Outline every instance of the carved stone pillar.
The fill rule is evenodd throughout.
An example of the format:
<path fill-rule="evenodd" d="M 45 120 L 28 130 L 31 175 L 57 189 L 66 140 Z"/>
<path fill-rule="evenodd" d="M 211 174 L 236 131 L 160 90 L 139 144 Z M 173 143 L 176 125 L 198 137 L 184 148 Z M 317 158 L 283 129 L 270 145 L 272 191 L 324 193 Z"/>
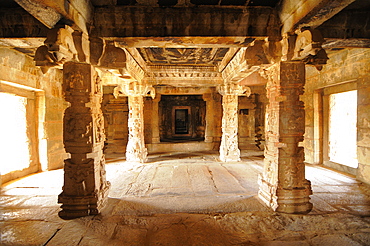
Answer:
<path fill-rule="evenodd" d="M 223 117 L 222 118 L 222 133 L 220 149 L 220 160 L 224 162 L 235 161 L 240 161 L 240 151 L 238 147 L 238 96 L 245 94 L 249 96 L 251 92 L 249 87 L 244 87 L 236 84 L 226 83 L 218 88 L 219 93 L 222 95 Z"/>
<path fill-rule="evenodd" d="M 214 127 L 214 105 L 213 94 L 211 93 L 206 93 L 208 94 L 203 94 L 203 99 L 206 103 L 206 119 L 205 138 L 205 142 L 210 143 L 214 142 L 213 141 Z"/>
<path fill-rule="evenodd" d="M 133 81 L 123 85 L 118 86 L 115 90 L 115 95 L 119 95 L 119 92 L 127 96 L 128 96 L 129 111 L 128 126 L 129 133 L 128 142 L 126 150 L 126 161 L 135 162 L 145 162 L 147 159 L 147 150 L 145 146 L 144 135 L 144 102 L 143 97 L 150 94 L 154 100 L 155 96 L 155 92 L 153 87 L 143 84 L 137 81 Z"/>
<path fill-rule="evenodd" d="M 309 201 L 309 197 L 312 193 L 309 181 L 305 179 L 304 148 L 299 146 L 302 141 L 305 129 L 305 114 L 303 102 L 299 100 L 303 92 L 305 81 L 305 62 L 297 62 L 283 62 L 275 64 L 267 71 L 269 79 L 266 87 L 269 100 L 266 110 L 266 125 L 265 127 L 266 141 L 264 167 L 264 172 L 259 178 L 259 197 L 269 206 L 275 211 L 287 213 L 307 213 L 311 211 L 312 205 Z"/>
<path fill-rule="evenodd" d="M 147 159 L 147 149 L 145 148 L 144 137 L 144 127 L 143 106 L 144 108 L 143 96 L 140 94 L 128 95 L 129 112 L 128 127 L 129 131 L 129 135 L 128 142 L 126 150 L 126 161 L 137 162 L 145 162 Z"/>
<path fill-rule="evenodd" d="M 70 153 L 70 158 L 65 160 L 64 171 L 64 182 L 63 191 L 58 198 L 58 202 L 62 204 L 59 216 L 64 219 L 70 219 L 90 215 L 98 214 L 107 201 L 107 193 L 109 185 L 105 177 L 105 158 L 103 154 L 103 149 L 105 136 L 104 131 L 104 120 L 100 105 L 102 100 L 102 86 L 99 78 L 91 65 L 84 63 L 68 62 L 63 65 L 64 78 L 63 79 L 63 90 L 65 95 L 65 99 L 70 103 L 70 107 L 66 109 L 64 117 L 64 130 L 63 135 L 66 152 Z"/>
<path fill-rule="evenodd" d="M 159 93 L 159 95 L 157 94 L 155 98 L 152 102 L 152 144 L 159 143 L 160 143 L 159 122 L 159 103 L 161 99 L 161 95 Z"/>

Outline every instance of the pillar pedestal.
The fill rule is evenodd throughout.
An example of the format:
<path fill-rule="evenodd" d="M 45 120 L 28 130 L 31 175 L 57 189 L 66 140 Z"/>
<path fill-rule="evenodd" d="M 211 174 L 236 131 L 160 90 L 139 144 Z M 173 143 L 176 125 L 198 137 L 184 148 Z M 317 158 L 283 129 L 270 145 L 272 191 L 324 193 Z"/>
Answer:
<path fill-rule="evenodd" d="M 305 116 L 304 105 L 299 96 L 302 95 L 305 82 L 305 64 L 299 61 L 297 62 L 282 62 L 274 65 L 267 70 L 268 82 L 266 87 L 269 100 L 266 110 L 266 141 L 264 167 L 264 172 L 259 178 L 259 198 L 274 210 L 279 212 L 290 213 L 307 213 L 311 211 L 313 205 L 309 201 L 309 197 L 312 193 L 310 182 L 305 179 L 304 148 L 300 146 L 303 139 L 305 128 Z"/>
<path fill-rule="evenodd" d="M 58 215 L 64 219 L 71 219 L 84 216 L 98 214 L 101 210 L 107 201 L 108 189 L 110 185 L 106 180 L 105 175 L 105 158 L 103 154 L 103 149 L 105 136 L 104 131 L 104 120 L 100 105 L 102 100 L 102 86 L 99 78 L 91 65 L 82 63 L 72 62 L 66 62 L 63 68 L 63 89 L 66 101 L 70 102 L 70 107 L 66 109 L 64 117 L 64 130 L 63 134 L 65 150 L 70 154 L 70 158 L 65 160 L 64 171 L 64 182 L 63 191 L 58 198 L 58 203 L 62 203 L 61 210 Z"/>

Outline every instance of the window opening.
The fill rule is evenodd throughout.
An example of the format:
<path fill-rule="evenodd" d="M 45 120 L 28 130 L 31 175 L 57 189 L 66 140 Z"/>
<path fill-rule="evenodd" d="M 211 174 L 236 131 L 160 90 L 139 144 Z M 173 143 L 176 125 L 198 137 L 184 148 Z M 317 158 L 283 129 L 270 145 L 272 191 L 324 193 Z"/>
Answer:
<path fill-rule="evenodd" d="M 18 170 L 22 170 L 29 167 L 30 162 L 29 139 L 27 133 L 27 123 L 26 114 L 27 98 L 5 93 L 0 93 L 0 113 L 1 117 L 0 126 L 0 148 L 2 161 L 0 167 L 1 176 L 2 175 Z"/>
<path fill-rule="evenodd" d="M 357 151 L 357 129 L 356 125 L 357 121 L 357 90 L 332 94 L 329 97 L 329 160 L 340 164 L 355 168 L 358 168 Z"/>

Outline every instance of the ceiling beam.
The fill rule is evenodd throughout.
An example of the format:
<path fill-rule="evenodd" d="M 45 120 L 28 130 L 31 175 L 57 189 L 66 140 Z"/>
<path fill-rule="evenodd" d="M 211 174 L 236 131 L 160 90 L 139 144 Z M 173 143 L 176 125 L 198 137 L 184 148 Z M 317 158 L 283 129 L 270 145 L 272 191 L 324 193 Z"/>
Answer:
<path fill-rule="evenodd" d="M 86 33 L 88 32 L 88 26 L 91 22 L 93 13 L 93 6 L 89 0 L 71 0 L 67 1 L 63 0 L 15 0 L 17 3 L 33 16 L 42 23 L 49 28 L 53 28 L 61 19 L 67 20 L 68 24 L 74 25 L 74 29 L 82 31 Z"/>
<path fill-rule="evenodd" d="M 328 20 L 341 11 L 355 0 L 292 0 L 283 0 L 279 7 L 279 12 L 280 20 L 283 24 L 282 33 L 287 33 L 292 32 L 303 27 L 310 27 L 314 29 L 319 26 L 323 23 Z"/>

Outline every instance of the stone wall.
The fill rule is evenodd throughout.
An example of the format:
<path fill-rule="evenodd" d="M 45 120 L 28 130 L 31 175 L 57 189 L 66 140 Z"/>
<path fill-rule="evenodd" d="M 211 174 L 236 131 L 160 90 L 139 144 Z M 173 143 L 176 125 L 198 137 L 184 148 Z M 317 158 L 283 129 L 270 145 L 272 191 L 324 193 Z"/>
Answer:
<path fill-rule="evenodd" d="M 33 115 L 30 117 L 29 124 L 36 124 L 35 131 L 30 134 L 32 145 L 35 150 L 31 151 L 32 152 L 30 167 L 33 167 L 26 173 L 19 173 L 19 177 L 32 172 L 44 170 L 50 170 L 63 167 L 63 161 L 65 157 L 65 152 L 63 144 L 63 112 L 68 105 L 62 97 L 62 92 L 61 88 L 62 82 L 62 71 L 55 69 L 51 69 L 44 75 L 39 68 L 35 66 L 32 58 L 14 50 L 4 48 L 0 48 L 0 80 L 6 83 L 11 83 L 9 88 L 2 87 L 1 92 L 9 92 L 23 96 L 25 91 L 35 94 L 35 99 L 28 99 L 29 103 L 34 105 L 30 111 Z M 18 177 L 14 174 L 12 178 Z M 6 182 L 5 178 L 2 182 Z"/>
<path fill-rule="evenodd" d="M 329 59 L 327 63 L 320 72 L 313 67 L 306 67 L 307 74 L 306 79 L 305 93 L 303 99 L 305 103 L 306 113 L 306 129 L 304 145 L 305 147 L 305 162 L 313 164 L 321 164 L 325 161 L 327 148 L 325 136 L 325 105 L 325 96 L 331 93 L 335 93 L 357 89 L 358 91 L 358 106 L 357 110 L 358 114 L 357 127 L 357 148 L 359 167 L 357 171 L 357 177 L 363 182 L 370 183 L 370 127 L 369 120 L 370 104 L 369 97 L 370 93 L 369 89 L 370 57 L 370 49 L 346 49 L 335 53 L 329 54 Z"/>

